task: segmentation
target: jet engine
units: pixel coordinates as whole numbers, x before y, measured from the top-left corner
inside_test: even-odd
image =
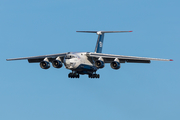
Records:
[[[116,61],[113,61],[113,63],[112,61],[110,65],[112,69],[116,69],[116,70],[120,68],[120,63]]]
[[[41,63],[40,61],[40,66],[42,69],[46,69],[50,68],[50,63],[46,61],[42,61]]]
[[[58,60],[56,60],[52,61],[52,63],[53,67],[57,68],[61,68],[62,66],[62,62]]]
[[[98,60],[95,62],[95,66],[98,68],[103,68],[104,66],[104,62],[100,60]]]

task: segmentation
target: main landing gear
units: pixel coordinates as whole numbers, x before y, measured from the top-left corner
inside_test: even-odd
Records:
[[[100,78],[100,75],[98,74],[89,74],[89,78]]]
[[[78,73],[69,73],[68,76],[70,78],[79,78],[80,77]]]
[[[72,78],[79,78],[81,76],[78,74],[82,74],[80,73],[78,73],[73,71],[67,75],[69,76],[67,77]],[[95,73],[89,73],[88,76],[90,78],[100,78],[100,75]]]

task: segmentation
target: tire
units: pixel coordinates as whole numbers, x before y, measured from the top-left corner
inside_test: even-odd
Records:
[[[100,76],[101,75],[97,74],[97,78],[100,78]]]

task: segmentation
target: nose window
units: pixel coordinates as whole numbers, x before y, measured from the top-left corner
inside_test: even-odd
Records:
[[[70,59],[70,56],[66,56],[65,59]]]
[[[68,55],[70,56],[66,56],[65,59],[69,59],[76,58],[76,56]]]

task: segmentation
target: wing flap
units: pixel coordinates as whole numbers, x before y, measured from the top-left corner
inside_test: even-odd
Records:
[[[28,62],[31,63],[37,63],[43,61],[44,58],[40,58],[38,59],[28,59]]]
[[[126,60],[127,63],[150,63],[152,61],[148,60]]]

